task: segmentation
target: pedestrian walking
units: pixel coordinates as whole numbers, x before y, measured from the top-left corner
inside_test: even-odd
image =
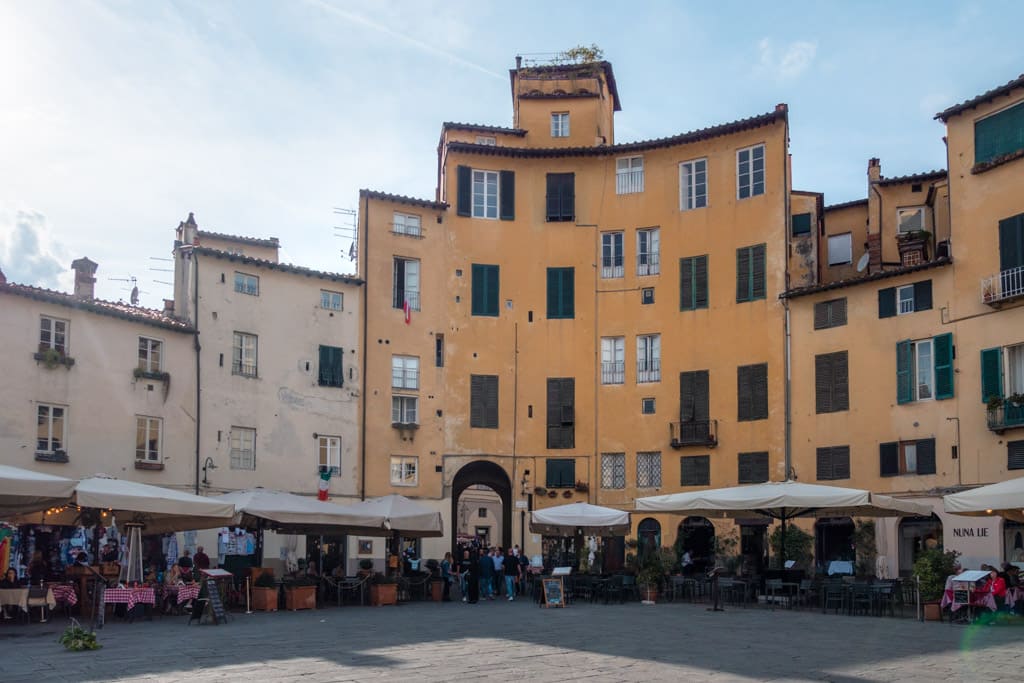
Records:
[[[466,554],[468,559],[466,574],[467,579],[466,581],[468,590],[467,595],[469,604],[476,604],[480,596],[480,586],[481,580],[479,570],[480,565],[479,558],[471,556],[467,550]]]
[[[485,550],[480,554],[477,564],[478,570],[479,596],[483,599],[493,600],[494,565],[492,556]]]
[[[493,585],[493,595],[500,595],[503,576],[503,571],[504,557],[500,547],[492,549],[491,558],[494,566]]]
[[[452,573],[452,553],[446,552],[440,566],[443,582],[442,601],[451,601],[450,593],[451,585],[453,580]]]
[[[503,564],[506,592],[508,601],[514,601],[516,590],[520,575],[520,566],[512,548],[509,548]]]

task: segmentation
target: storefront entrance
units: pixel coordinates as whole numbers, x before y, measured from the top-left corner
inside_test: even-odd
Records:
[[[815,562],[820,570],[826,571],[832,561],[845,561],[854,562],[856,558],[853,541],[855,526],[852,520],[846,516],[841,518],[821,518],[815,524]]]
[[[899,524],[898,548],[899,558],[899,573],[901,577],[911,576],[913,572],[913,565],[920,553],[926,549],[942,549],[943,530],[942,523],[937,516],[933,514],[929,517],[907,517],[902,519]]]
[[[678,525],[675,549],[680,559],[684,552],[689,552],[692,562],[690,571],[698,573],[704,572],[712,566],[715,560],[715,530],[713,524],[704,517],[687,517]]]

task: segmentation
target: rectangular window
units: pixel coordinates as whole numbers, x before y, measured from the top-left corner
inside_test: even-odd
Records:
[[[848,351],[842,351],[815,356],[815,378],[816,410],[817,414],[846,411],[849,407]]]
[[[259,276],[238,272],[234,272],[234,291],[240,293],[253,296],[259,296]]]
[[[623,253],[623,232],[609,232],[607,233],[602,233],[602,269],[601,274],[602,278],[621,278],[624,276]]]
[[[710,455],[701,455],[699,456],[680,456],[680,482],[681,486],[710,486]]]
[[[395,355],[392,358],[392,387],[397,389],[414,390],[419,390],[419,357]]]
[[[474,170],[472,172],[472,216],[477,218],[498,219],[499,186],[499,174],[495,171]]]
[[[68,335],[69,321],[43,316],[41,320],[39,343],[40,352],[49,349],[54,349],[62,355],[66,354],[68,350]]]
[[[648,305],[653,304],[655,300],[654,291],[655,291],[653,287],[643,288],[641,291],[641,305]]]
[[[318,456],[317,463],[318,471],[325,467],[334,474],[340,474],[341,456],[341,445],[342,441],[340,436],[332,436],[318,435]]]
[[[547,459],[546,464],[546,488],[571,488],[575,486],[575,460],[570,458],[563,458],[561,459]]]
[[[814,306],[814,329],[825,329],[834,327],[845,326],[847,323],[847,298],[843,298],[816,303]]]
[[[708,255],[702,255],[693,257],[684,257],[680,259],[680,311],[708,308]]]
[[[641,404],[641,414],[656,414],[656,399],[652,397],[648,398],[643,398]]]
[[[801,213],[792,216],[792,233],[793,237],[797,237],[811,234],[811,221],[812,215],[809,213]]]
[[[230,436],[230,469],[255,470],[255,447],[256,429],[232,426]]]
[[[684,423],[707,423],[709,419],[709,372],[705,370],[680,372],[680,421]]]
[[[414,425],[418,424],[418,417],[417,413],[418,405],[418,397],[410,396],[393,395],[392,400],[392,425]]]
[[[821,481],[850,479],[850,449],[848,445],[817,448],[816,457],[816,479]]]
[[[927,475],[936,474],[935,438],[912,441],[892,442],[880,444],[880,476],[894,476],[910,474]]]
[[[320,290],[320,306],[322,309],[334,311],[339,311],[343,310],[343,293],[326,290]]]
[[[416,236],[421,236],[421,218],[419,215],[394,212],[392,227],[394,234]]]
[[[843,265],[852,263],[852,233],[844,233],[844,234],[828,236],[828,266]]]
[[[575,415],[574,411],[575,399],[575,387],[574,378],[547,378],[547,436],[546,443],[548,449],[570,449],[575,447],[574,434]]]
[[[569,112],[556,112],[551,114],[551,136],[556,138],[561,137],[569,137],[570,133]]]
[[[637,383],[660,382],[660,335],[655,333],[650,335],[641,335],[637,337]]]
[[[497,317],[499,313],[499,302],[500,270],[498,265],[472,264],[471,279],[471,314],[475,316],[484,316]]]
[[[574,268],[562,268],[547,268],[547,319],[574,319]]]
[[[983,163],[992,161],[1004,156],[1012,154],[1024,148],[1024,103],[1020,103],[976,121],[974,131],[975,153],[975,163]]]
[[[603,453],[601,457],[601,489],[625,489],[625,453]]]
[[[390,483],[394,486],[403,486],[412,487],[418,485],[418,457],[412,456],[391,456],[390,463]]]
[[[743,149],[737,150],[737,198],[742,199],[765,194],[765,148],[763,144]]]
[[[707,159],[699,159],[691,161],[680,163],[679,167],[680,173],[680,210],[686,210],[707,207]]]
[[[766,244],[761,244],[737,249],[737,272],[736,299],[737,303],[766,298]]]
[[[343,386],[344,381],[343,364],[343,349],[339,347],[320,345],[319,350],[318,377],[318,384],[322,386],[339,387]]]
[[[914,289],[913,285],[908,285],[897,288],[897,299],[898,303],[897,310],[898,315],[902,315],[914,312]]]
[[[161,463],[161,445],[162,419],[153,417],[137,416],[137,426],[135,459],[140,462]]]
[[[497,429],[499,425],[499,379],[497,375],[470,375],[470,428],[482,428]]]
[[[657,275],[660,271],[660,260],[659,256],[660,246],[660,231],[656,228],[638,229],[637,234],[637,276]]]
[[[616,159],[616,194],[620,194],[640,193],[644,191],[644,168],[643,157],[637,156]]]
[[[435,336],[435,367],[444,367],[444,335],[438,332]]]
[[[767,482],[769,479],[769,452],[753,452],[751,453],[740,453],[738,456],[738,484],[749,484]]]
[[[477,513],[478,517],[482,518],[486,518],[487,516],[487,508],[485,507],[479,507]]]
[[[37,435],[36,454],[42,454],[53,455],[66,450],[65,435],[66,414],[67,408],[60,406],[41,404],[37,405]]]
[[[885,318],[932,309],[932,284],[930,279],[903,286],[886,288],[878,291],[878,302],[879,318]]]
[[[662,484],[661,452],[637,452],[637,473],[636,475],[638,488],[660,488]]]
[[[420,310],[420,261],[406,258],[394,257],[393,262],[393,308],[404,309],[407,301],[411,310]]]
[[[738,421],[748,421],[768,419],[768,390],[767,363],[737,367]]]
[[[897,210],[898,230],[899,234],[922,231],[925,230],[925,207],[914,207],[910,208],[901,208]]]
[[[575,178],[574,173],[549,173],[546,177],[546,220],[554,222],[570,222],[575,220],[574,206],[575,202]]]
[[[256,377],[258,373],[257,358],[258,340],[256,335],[234,331],[233,336],[232,363],[232,374],[248,377]]]
[[[601,384],[624,384],[624,337],[606,337],[601,339],[601,367],[602,371],[601,378]]]
[[[510,220],[514,220],[515,191],[514,172],[505,171],[476,170],[466,166],[459,165],[456,170],[456,212],[458,216]]]
[[[1024,440],[1007,441],[1007,470],[1017,470],[1024,469]]]
[[[492,136],[476,136],[476,144],[490,146],[496,146],[496,137]]]
[[[137,368],[144,372],[160,372],[162,365],[162,341],[144,337],[138,337],[138,361]]]
[[[908,340],[897,343],[897,397],[900,404],[924,400],[952,398],[954,393],[953,364],[954,351],[951,332],[933,338],[913,341]]]

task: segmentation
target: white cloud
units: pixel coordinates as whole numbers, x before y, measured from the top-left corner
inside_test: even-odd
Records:
[[[38,212],[17,210],[13,212],[0,211],[0,266],[9,282],[45,287],[53,289],[66,289],[71,285],[70,262],[66,250],[53,239],[44,215]]]
[[[759,59],[758,70],[762,73],[779,80],[788,80],[795,79],[806,71],[814,61],[817,53],[817,42],[800,40],[791,42],[777,49],[769,38],[764,38],[758,43]]]

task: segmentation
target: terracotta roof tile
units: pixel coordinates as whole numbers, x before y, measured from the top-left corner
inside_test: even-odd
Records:
[[[596,66],[603,71],[607,82],[609,91],[614,100],[614,111],[622,111],[621,103],[614,74],[611,63],[607,61],[601,61],[577,64],[561,64],[526,66],[521,67],[518,71],[529,73],[556,73],[562,71],[583,71]],[[514,89],[514,81],[518,69],[510,69],[510,83]]]
[[[266,239],[260,238],[233,235],[202,230],[197,230],[197,234],[201,241],[203,237],[263,247],[275,248],[280,246],[278,238],[272,237]]]
[[[98,299],[83,299],[64,292],[20,284],[9,283],[0,285],[0,293],[5,293],[94,313],[123,319],[172,330],[190,333],[195,329],[185,321],[169,316],[158,310],[135,306],[121,302],[114,302]]]
[[[444,210],[448,208],[448,204],[441,202],[437,202],[400,195],[365,189],[360,189],[360,196],[384,201],[388,201],[431,209]]]
[[[919,173],[893,177],[884,177],[880,179],[878,184],[883,186],[916,182],[920,182],[943,179],[947,177],[947,171],[943,169],[938,169]]]
[[[462,130],[476,132],[515,135],[513,136],[524,137],[528,132],[524,129],[483,125],[479,124],[452,122],[443,122],[442,126],[443,130]]]
[[[989,102],[1002,95],[1008,94],[1013,90],[1020,87],[1024,87],[1024,73],[1015,79],[1007,83],[961,103],[950,107],[943,111],[936,114],[934,118],[945,122],[950,118],[963,112],[969,109],[974,108],[981,104]]]
[[[924,263],[883,271],[860,277],[822,284],[792,289],[780,294],[778,298],[796,298],[830,290],[845,288],[895,277],[907,274],[947,265],[952,263],[952,257],[943,257]]]
[[[315,270],[308,268],[285,263],[276,262],[243,255],[235,254],[220,250],[200,246],[192,248],[194,253],[268,269],[338,282],[356,285],[363,285],[363,280],[354,276]]]
[[[859,205],[868,205],[868,198],[853,200],[824,206],[824,210],[826,211],[842,209]]]

